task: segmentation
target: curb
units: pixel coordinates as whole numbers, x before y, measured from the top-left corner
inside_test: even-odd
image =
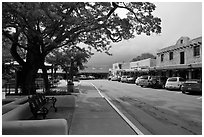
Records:
[[[138,135],[144,135],[130,120],[114,105],[108,98],[104,96],[96,86],[92,83],[91,83],[93,87],[97,90],[101,97],[105,99],[109,104],[122,118],[131,128],[131,130],[132,128],[134,132]]]

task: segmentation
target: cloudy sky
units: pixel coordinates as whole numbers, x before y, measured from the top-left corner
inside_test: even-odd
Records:
[[[90,60],[87,65],[95,66],[108,65],[118,62],[129,61],[135,57],[144,53],[148,52],[156,55],[157,50],[169,46],[174,45],[179,38],[183,36],[187,36],[192,39],[202,36],[202,2],[152,2],[157,6],[153,13],[154,15],[161,18],[162,22],[162,34],[150,36],[142,35],[137,36],[133,39],[124,41],[117,43],[111,44],[112,48],[111,47],[110,52],[114,56],[109,56],[104,53],[95,53]]]

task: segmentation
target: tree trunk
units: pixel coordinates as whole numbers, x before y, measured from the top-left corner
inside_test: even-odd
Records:
[[[36,92],[36,88],[35,81],[37,73],[39,69],[40,68],[41,68],[43,63],[44,59],[43,59],[39,49],[39,45],[29,44],[30,48],[32,48],[32,51],[30,50],[27,51],[26,60],[26,65],[23,66],[23,68],[22,72],[24,76],[22,82],[23,86],[22,84],[22,90],[23,94],[35,94]]]
[[[12,45],[11,49],[11,53],[14,58],[22,67],[21,74],[22,74],[21,78],[20,87],[21,85],[22,94],[28,95],[29,94],[34,94],[36,93],[35,80],[39,68],[42,68],[43,72],[44,80],[46,91],[49,90],[48,80],[47,75],[46,69],[44,65],[45,58],[43,50],[43,43],[41,37],[38,36],[40,35],[35,35],[29,39],[28,40],[28,46],[26,56],[26,62],[21,58],[17,51],[17,47],[19,47],[19,43],[15,42]],[[33,33],[29,34],[32,35],[32,34]]]
[[[22,94],[35,94],[36,92],[36,88],[35,81],[37,73],[40,67],[42,69],[43,73],[43,78],[44,82],[45,92],[49,92],[50,90],[49,82],[48,79],[47,70],[45,66],[43,65],[42,67],[42,62],[39,60],[34,60],[36,61],[32,61],[32,65],[26,65],[22,70],[22,85],[21,83],[22,90]]]
[[[21,91],[22,89],[22,94],[25,95],[35,94],[36,92],[35,80],[37,72],[39,68],[37,67],[29,67],[29,65],[24,67],[23,66],[22,73],[22,82],[21,89],[22,87]],[[34,62],[33,64],[35,64]]]
[[[34,78],[36,74],[35,72],[37,71],[37,67],[32,67],[36,65],[30,65],[32,64],[36,64],[34,63],[28,63],[33,59],[31,58],[27,58],[27,62],[24,62],[24,61],[20,56],[17,51],[17,47],[19,46],[19,43],[15,42],[14,41],[10,50],[11,53],[15,61],[16,60],[22,68],[21,71],[20,76],[17,80],[16,83],[18,83],[20,85],[22,94],[26,94],[24,95],[30,94],[34,94],[35,90],[35,82]],[[29,50],[27,54],[31,55]],[[30,57],[32,56],[27,56]]]

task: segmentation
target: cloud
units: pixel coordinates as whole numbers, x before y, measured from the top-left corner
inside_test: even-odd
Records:
[[[175,44],[178,39],[183,36],[187,36],[191,39],[202,36],[202,3],[200,2],[155,2],[156,6],[156,9],[153,14],[156,16],[161,18],[162,22],[162,33],[158,35],[154,35],[150,36],[142,35],[137,36],[133,39],[127,40],[117,43],[113,43],[111,48],[109,52],[113,54],[113,56],[109,56],[104,53],[97,53],[93,56],[89,62],[89,64],[97,64],[95,65],[104,64],[108,64],[117,62],[128,61],[137,56],[148,52],[153,54],[156,55],[157,50],[161,49],[162,48],[170,46]]]

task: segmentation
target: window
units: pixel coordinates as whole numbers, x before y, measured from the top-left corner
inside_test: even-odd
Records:
[[[169,60],[173,60],[173,52],[170,52],[169,55]]]
[[[180,40],[180,43],[183,44],[183,40]]]
[[[148,79],[148,76],[142,76],[141,79]]]
[[[164,58],[164,54],[161,54],[161,62],[163,62]]]
[[[169,78],[168,81],[177,81],[177,78]]]
[[[180,52],[180,64],[184,64],[185,62],[185,56],[184,52]]]
[[[119,64],[119,69],[122,69],[122,64]]]
[[[200,46],[198,45],[199,46],[195,46],[193,52],[194,52],[194,56],[199,56],[200,54]]]
[[[179,78],[179,81],[186,81],[182,78]]]

